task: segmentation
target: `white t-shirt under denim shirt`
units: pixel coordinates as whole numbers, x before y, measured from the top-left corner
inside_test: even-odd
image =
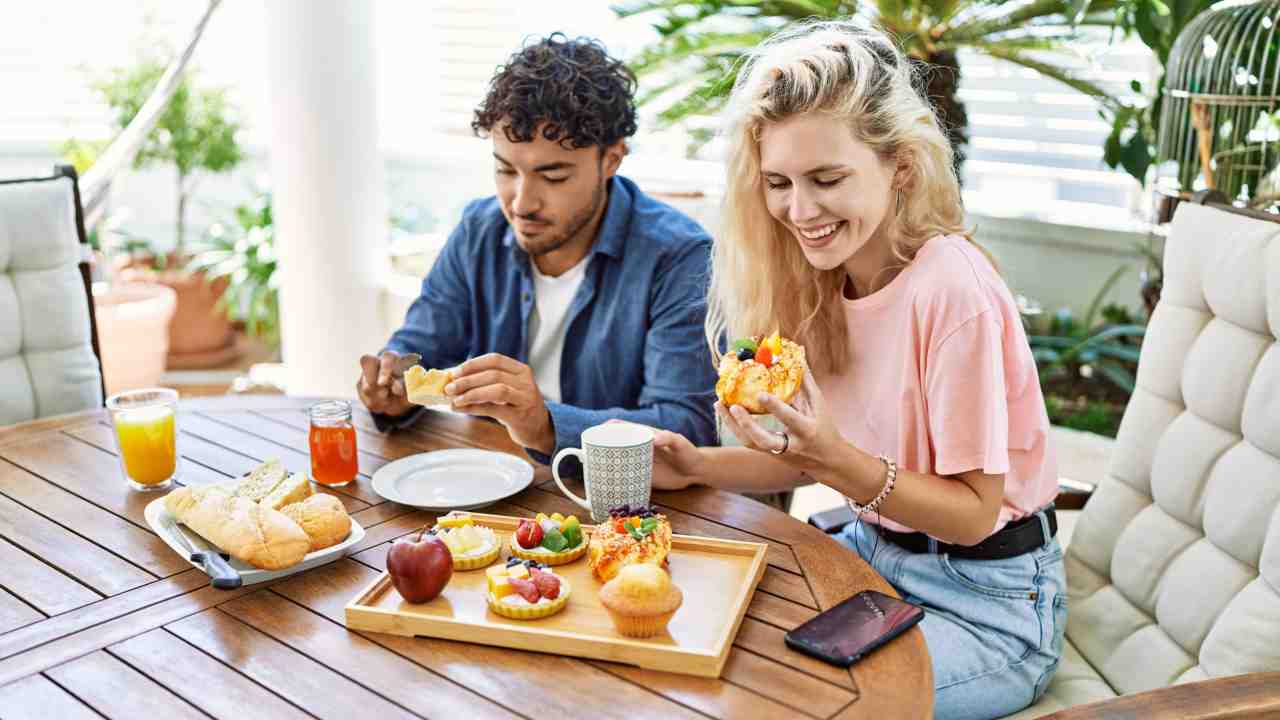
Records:
[[[561,402],[560,374],[562,352],[568,327],[568,315],[570,306],[585,276],[585,271],[592,254],[588,254],[577,264],[557,277],[548,276],[541,273],[535,263],[531,263],[535,300],[534,307],[529,316],[529,334],[528,363],[533,371],[535,382],[546,401]]]

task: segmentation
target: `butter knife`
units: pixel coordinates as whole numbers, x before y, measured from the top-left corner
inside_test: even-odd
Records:
[[[212,586],[219,589],[229,590],[241,587],[242,579],[238,572],[230,566],[226,559],[219,552],[212,550],[197,551],[193,541],[182,527],[169,517],[162,521],[165,526],[178,541],[188,554],[189,560],[199,563],[210,578]]]

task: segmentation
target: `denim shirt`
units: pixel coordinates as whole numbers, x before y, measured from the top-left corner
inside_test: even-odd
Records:
[[[582,430],[616,417],[681,433],[698,446],[716,444],[713,410],[716,373],[703,337],[711,239],[698,224],[675,209],[644,194],[631,180],[616,176],[609,181],[607,209],[589,255],[585,276],[570,305],[560,371],[562,402],[547,402],[556,438],[556,449],[579,446]],[[519,247],[495,197],[470,202],[407,313],[404,325],[390,338],[386,350],[421,353],[423,367],[449,368],[486,353],[500,353],[527,364],[529,320],[535,298],[529,256]],[[384,420],[387,424],[408,425],[414,416]],[[550,457],[526,448],[532,458],[546,464]]]

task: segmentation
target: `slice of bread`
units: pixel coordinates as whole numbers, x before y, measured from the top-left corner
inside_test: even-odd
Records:
[[[312,495],[312,487],[306,475],[299,473],[293,473],[281,482],[268,494],[258,502],[263,505],[279,510],[285,506],[305,500]]]
[[[271,459],[255,468],[249,475],[239,482],[234,492],[235,496],[245,498],[257,503],[269,495],[286,479],[287,471],[281,462],[277,459]]]
[[[445,395],[444,387],[454,380],[452,371],[432,369],[428,371],[419,365],[415,365],[405,372],[404,377],[407,399],[412,403],[420,405],[445,405],[450,403],[450,399]]]

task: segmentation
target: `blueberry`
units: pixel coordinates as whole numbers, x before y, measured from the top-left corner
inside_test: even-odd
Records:
[[[754,359],[755,353],[748,348],[743,348],[738,351],[737,359],[741,361],[745,361]]]

